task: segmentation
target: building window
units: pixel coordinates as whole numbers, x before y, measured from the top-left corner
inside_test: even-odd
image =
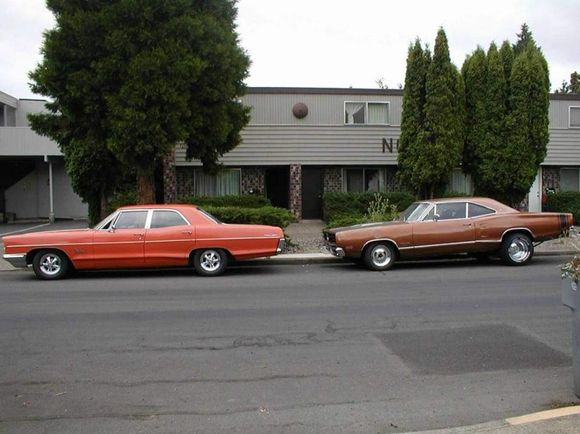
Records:
[[[575,168],[561,168],[560,171],[560,191],[580,191],[580,182],[579,169]]]
[[[572,128],[580,128],[580,107],[578,106],[572,106],[570,107],[569,108],[569,127]]]
[[[215,196],[236,195],[240,195],[241,173],[241,169],[227,169],[221,171],[216,174],[207,174],[201,169],[195,169],[194,174],[194,196]]]
[[[450,176],[448,185],[447,186],[447,193],[455,193],[468,196],[473,194],[473,185],[471,175],[463,173],[462,169],[458,168],[453,170]]]
[[[345,124],[351,125],[356,124],[383,125],[389,125],[389,102],[344,102],[344,111],[345,115],[344,120]]]
[[[5,123],[5,106],[2,104],[0,104],[0,126],[6,126]]]
[[[343,180],[343,191],[348,192],[381,192],[385,191],[385,170],[382,168],[350,168],[344,169]]]

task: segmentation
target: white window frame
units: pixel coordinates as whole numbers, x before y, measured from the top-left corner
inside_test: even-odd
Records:
[[[573,129],[580,129],[580,125],[576,126],[572,126],[571,123],[571,115],[572,109],[576,109],[580,110],[580,106],[569,106],[569,118],[568,116],[569,123],[568,128]]]
[[[378,125],[382,126],[387,125],[391,125],[390,120],[391,117],[390,112],[390,101],[344,101],[343,106],[343,121],[344,125],[349,126],[374,125]],[[364,123],[347,123],[345,117],[346,119],[346,103],[357,104],[364,104]],[[368,116],[369,104],[382,104],[387,106],[387,123],[369,123]]]

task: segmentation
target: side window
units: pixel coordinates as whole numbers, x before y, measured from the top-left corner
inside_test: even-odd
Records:
[[[495,211],[491,209],[483,206],[472,203],[468,203],[468,215],[470,218],[475,217],[486,215],[495,213],[493,212]]]
[[[180,226],[188,224],[182,216],[176,212],[168,210],[161,210],[159,211],[155,211],[154,210],[150,228],[163,228],[175,226]]]
[[[431,221],[434,219],[435,211],[435,206],[432,206],[428,213],[426,215],[423,219],[423,221]]]
[[[456,202],[454,203],[445,203],[437,204],[437,214],[439,214],[439,220],[445,220],[466,218],[466,202]]]
[[[125,211],[121,212],[114,225],[115,229],[140,229],[145,227],[147,216],[148,211]]]

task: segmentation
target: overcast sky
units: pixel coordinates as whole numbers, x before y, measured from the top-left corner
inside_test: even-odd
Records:
[[[559,87],[563,79],[568,81],[571,72],[580,70],[580,45],[578,33],[578,21],[580,17],[580,0],[538,0],[534,1],[490,0],[483,2],[458,1],[318,0],[239,0],[238,29],[242,45],[251,57],[252,63],[247,85],[254,86],[336,87],[377,88],[376,80],[382,78],[389,87],[395,88],[404,81],[405,65],[408,46],[417,37],[433,46],[437,30],[442,26],[447,33],[452,60],[460,68],[465,57],[479,45],[487,49],[492,40],[499,44],[506,39],[514,41],[522,23],[527,22],[538,44],[542,47],[549,64],[552,89]],[[43,30],[53,27],[54,21],[43,0],[1,0],[0,17],[3,27],[0,39],[0,90],[19,98],[41,97],[30,92],[27,73],[39,63]]]

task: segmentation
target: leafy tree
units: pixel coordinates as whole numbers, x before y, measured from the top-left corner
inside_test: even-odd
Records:
[[[43,118],[44,131],[59,143],[66,158],[82,155],[75,147],[94,146],[137,173],[140,202],[154,202],[154,171],[156,163],[179,142],[187,143],[187,158],[200,158],[206,168],[215,168],[219,157],[240,143],[239,132],[248,121],[248,110],[237,99],[243,93],[249,60],[239,45],[234,23],[236,15],[235,1],[231,0],[96,0],[88,3],[80,0],[48,0],[48,7],[55,14],[57,26],[45,35],[43,63],[31,74],[36,90],[52,98],[51,113]],[[75,140],[61,141],[69,135],[74,135]],[[77,190],[85,198],[90,194]]]
[[[409,46],[403,96],[403,106],[401,124],[401,133],[398,153],[399,177],[403,184],[414,190],[419,190],[418,175],[421,169],[417,166],[418,150],[418,137],[424,122],[425,87],[427,72],[430,61],[430,53],[427,48],[423,49],[420,40],[416,39],[415,43]]]
[[[576,72],[573,72],[570,77],[570,92],[573,93],[580,93],[580,73]]]
[[[444,30],[440,29],[437,34],[432,61],[429,66],[426,80],[425,115],[424,124],[418,138],[419,145],[417,162],[420,172],[416,182],[423,197],[433,197],[435,192],[446,183],[452,170],[461,164],[463,149],[464,131],[463,116],[465,96],[462,78],[457,69],[450,61],[448,43]]]

